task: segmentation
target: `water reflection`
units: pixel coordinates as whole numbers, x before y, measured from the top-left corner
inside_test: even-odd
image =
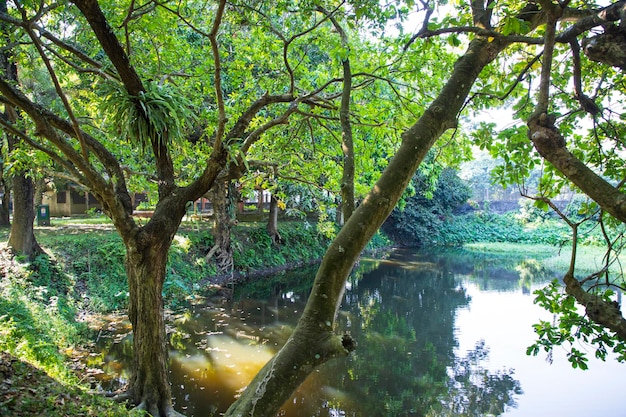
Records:
[[[515,398],[522,390],[511,369],[490,370],[482,364],[488,359],[488,347],[481,342],[464,354],[459,355],[455,322],[459,309],[467,308],[470,302],[465,285],[468,276],[478,286],[525,289],[536,275],[525,274],[503,265],[459,256],[414,254],[406,251],[396,251],[386,260],[363,260],[350,278],[338,320],[337,332],[349,332],[359,345],[353,355],[326,364],[313,373],[281,410],[280,416],[460,416],[499,415],[515,405]],[[189,416],[218,415],[226,410],[237,394],[287,339],[304,307],[315,270],[308,270],[240,288],[236,295],[236,302],[222,307],[194,306],[170,319],[168,327],[171,344],[171,380],[176,407]],[[122,338],[100,337],[105,374],[126,379],[131,345],[130,336]],[[104,389],[115,388],[118,380],[114,378],[102,382]]]

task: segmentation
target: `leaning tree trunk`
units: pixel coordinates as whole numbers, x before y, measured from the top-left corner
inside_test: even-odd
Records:
[[[356,260],[367,243],[376,232],[394,207],[417,168],[435,142],[444,131],[455,126],[458,114],[463,106],[471,88],[484,66],[491,62],[507,44],[501,39],[489,39],[478,37],[472,41],[466,54],[458,60],[448,81],[437,98],[414,125],[403,134],[401,146],[369,194],[354,212],[329,247],[318,270],[306,307],[294,331],[284,346],[260,371],[239,398],[226,412],[225,416],[274,416],[280,407],[315,368],[332,358],[346,354],[354,348],[354,342],[347,336],[340,337],[332,330],[347,278]]]

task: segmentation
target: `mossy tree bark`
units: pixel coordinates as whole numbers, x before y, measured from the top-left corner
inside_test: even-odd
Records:
[[[220,180],[215,182],[213,187],[209,194],[213,209],[213,213],[214,225],[212,229],[212,233],[214,240],[214,245],[207,256],[207,258],[214,258],[217,269],[217,276],[222,277],[222,281],[226,280],[231,276],[233,269],[233,250],[231,244],[231,219],[229,207],[230,203],[228,192],[228,185],[226,181]]]

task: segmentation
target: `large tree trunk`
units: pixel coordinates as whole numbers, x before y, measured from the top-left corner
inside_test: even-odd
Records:
[[[168,373],[168,341],[164,322],[162,290],[165,279],[168,252],[179,225],[185,213],[185,205],[183,200],[171,201],[159,203],[151,220],[146,226],[134,228],[125,233],[123,228],[118,228],[125,244],[126,252],[126,260],[125,264],[129,289],[129,316],[133,332],[133,371],[126,394],[138,409],[145,410],[155,417],[167,417],[182,416],[173,409]]]
[[[171,393],[167,371],[168,367],[167,342],[163,312],[162,289],[165,277],[167,255],[171,240],[164,236],[154,235],[152,236],[143,236],[140,243],[134,240],[126,244],[127,253],[126,268],[130,294],[129,301],[129,316],[133,330],[133,353],[134,365],[128,393],[139,409],[144,409],[154,416],[167,416],[172,414]]]
[[[356,260],[367,243],[375,233],[394,207],[417,168],[435,142],[444,131],[455,126],[457,117],[479,73],[506,46],[503,40],[478,37],[472,41],[466,54],[458,60],[448,81],[437,98],[414,125],[403,134],[401,147],[361,205],[357,208],[328,249],[318,270],[308,302],[296,328],[284,346],[256,376],[239,398],[226,412],[226,416],[272,416],[315,368],[333,357],[345,355],[355,347],[352,341],[347,335],[342,338],[333,332],[334,320],[341,301],[346,280]]]
[[[21,174],[13,176],[13,222],[8,241],[8,245],[16,254],[26,256],[30,261],[38,254],[43,252],[37,241],[34,234],[34,220],[35,216],[34,197],[34,184],[31,178]]]

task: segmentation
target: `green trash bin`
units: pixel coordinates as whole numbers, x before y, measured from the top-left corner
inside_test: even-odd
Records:
[[[37,209],[37,222],[38,226],[50,226],[50,218],[49,205],[40,205]]]

